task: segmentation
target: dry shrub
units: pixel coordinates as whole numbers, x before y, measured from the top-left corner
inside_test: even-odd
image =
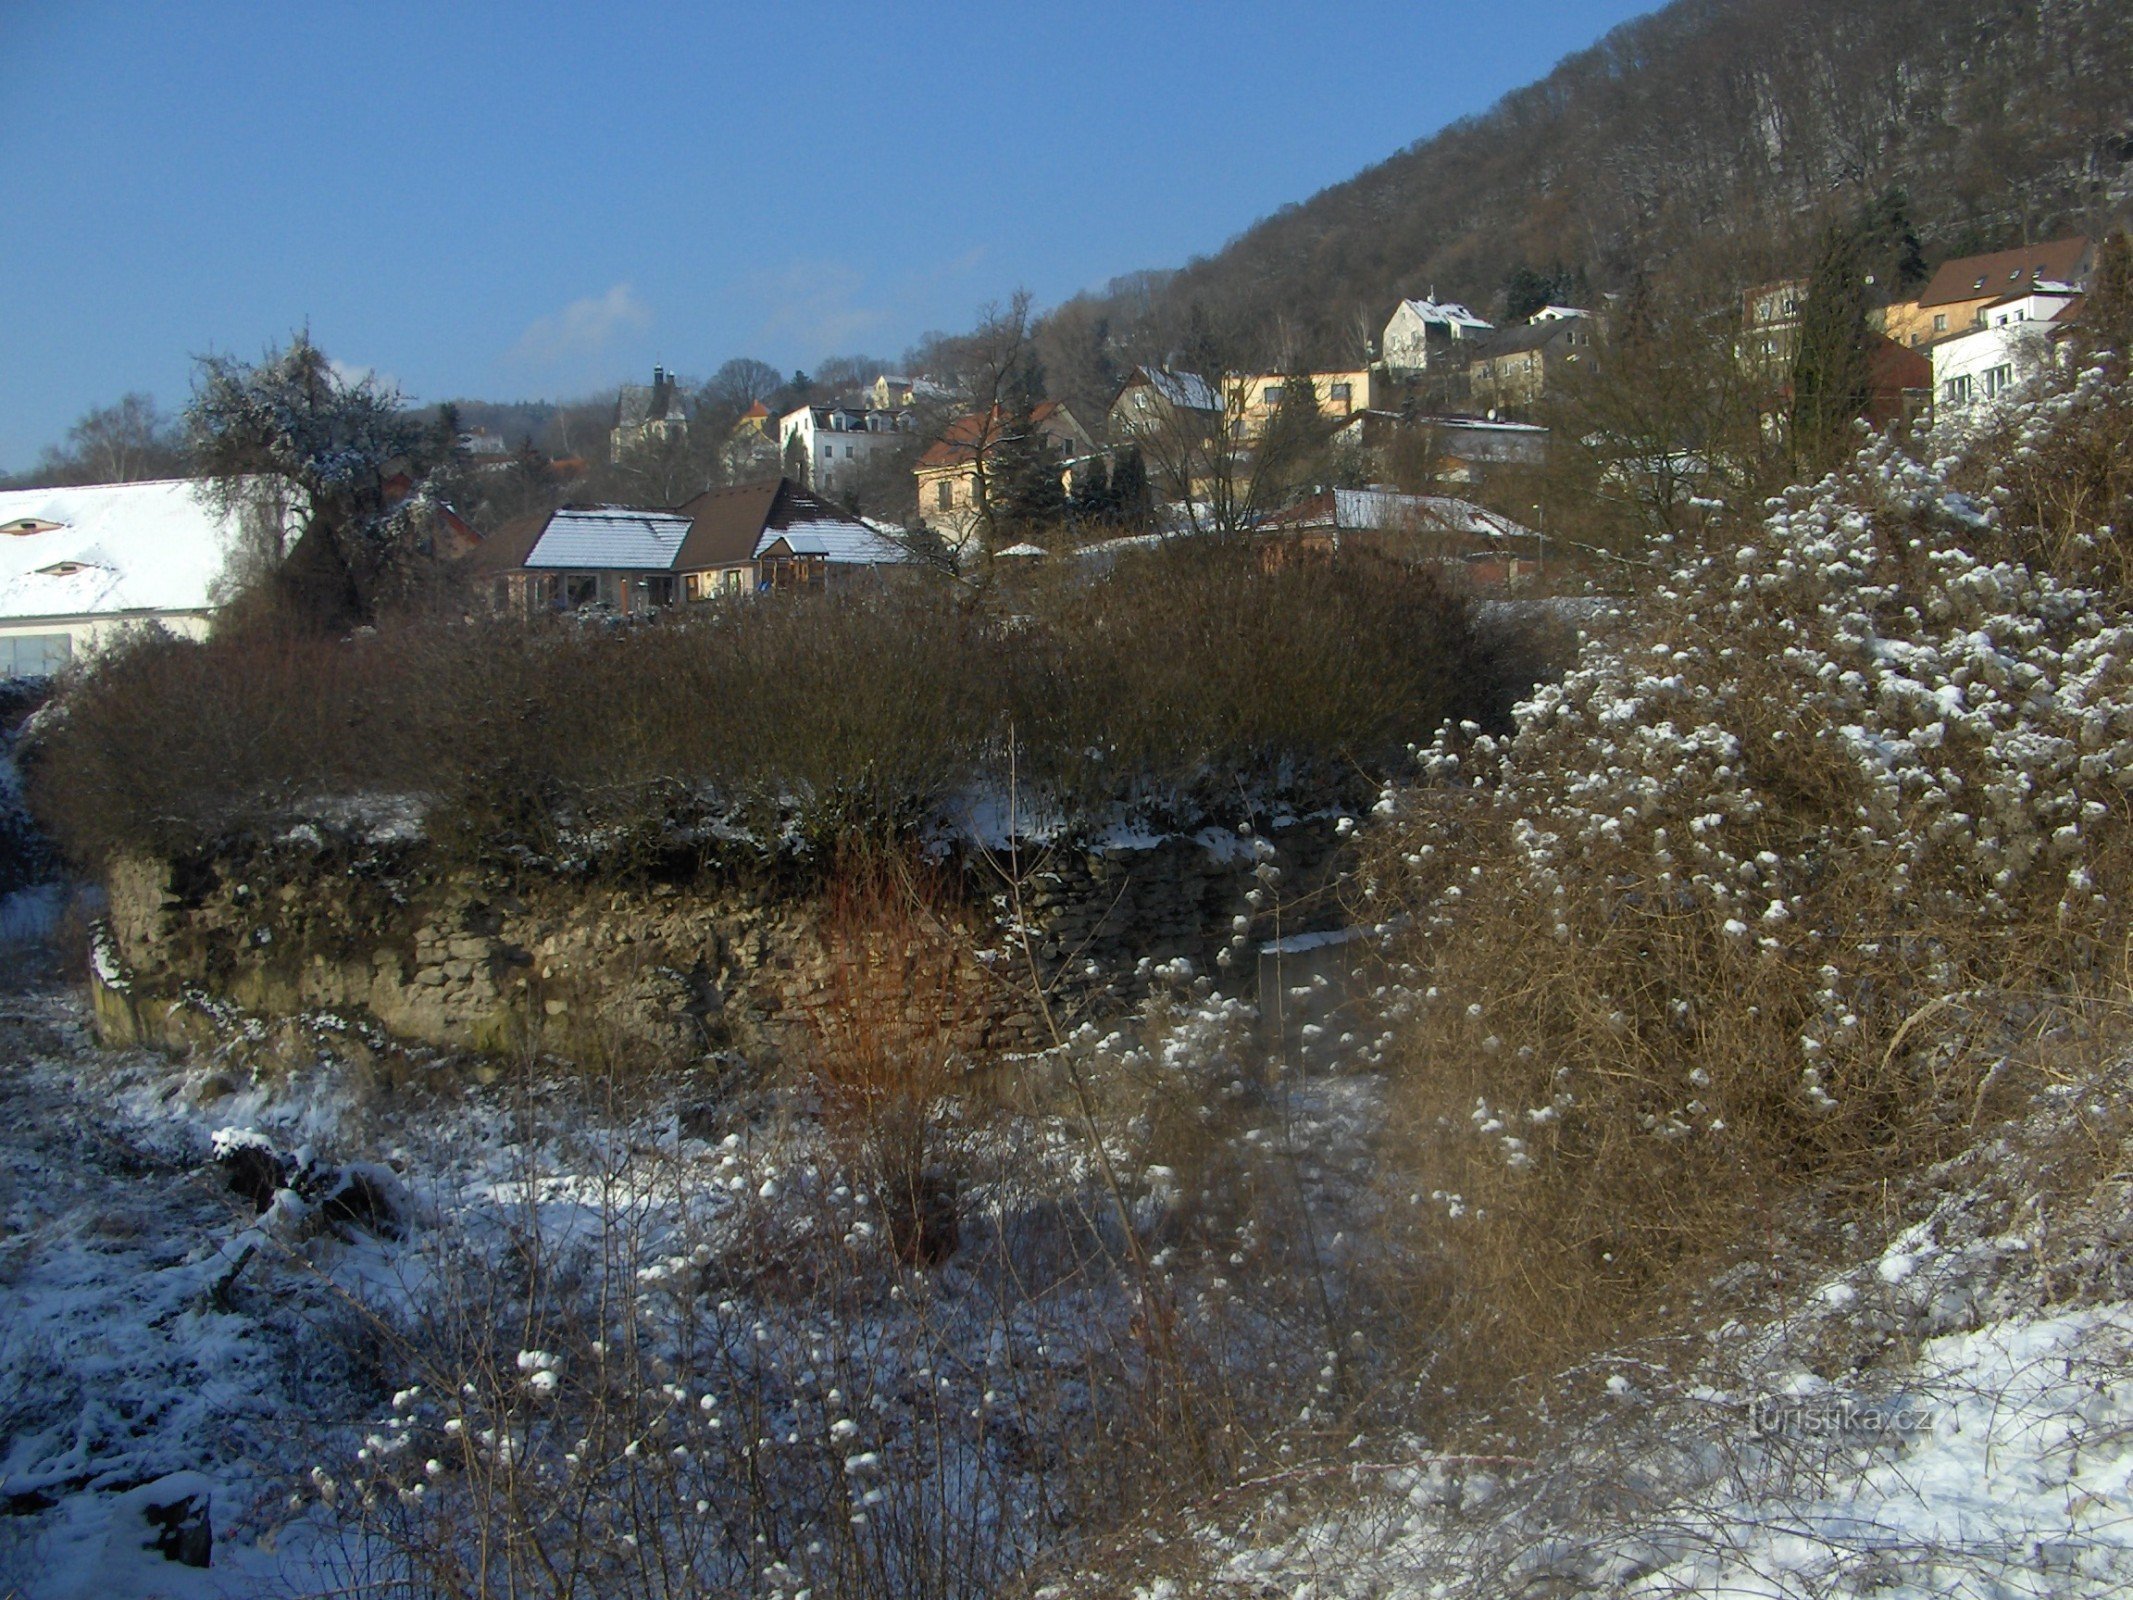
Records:
[[[414,617],[337,641],[251,630],[197,642],[138,638],[71,686],[37,742],[33,795],[42,814],[85,863],[127,850],[183,851],[235,832],[285,826],[353,796],[391,797],[421,809],[431,838],[465,860],[564,863],[599,858],[640,866],[705,850],[736,824],[759,840],[803,844],[828,861],[840,840],[904,838],[972,784],[1004,785],[1012,761],[1031,801],[1081,816],[1252,778],[1273,785],[1389,767],[1415,729],[1501,701],[1500,661],[1477,641],[1462,600],[1429,574],[1364,559],[1264,573],[1245,551],[1202,545],[1126,563],[1106,579],[1050,586],[1034,611],[996,611],[923,580],[833,595],[685,609],[652,625]]]
[[[978,1107],[968,1091],[968,1049],[958,1043],[958,1031],[987,1001],[989,985],[975,967],[953,887],[939,870],[923,862],[879,852],[847,857],[830,879],[819,917],[827,984],[821,1004],[810,1016],[810,1080],[817,1091],[824,1128],[845,1169],[860,1175],[877,1201],[898,1260],[932,1266],[954,1252],[958,1242],[957,1199],[964,1177],[957,1150],[976,1127]]]
[[[2036,538],[1950,489],[1954,465],[1921,466],[1879,443],[1841,476],[1773,503],[1767,521],[1687,562],[1567,676],[1529,701],[1510,741],[1441,736],[1427,760],[1436,784],[1398,801],[1370,872],[1381,918],[1406,913],[1406,1092],[1427,1227],[1446,1242],[1435,1310],[1450,1342],[1449,1370],[1536,1371],[1614,1334],[1682,1267],[1738,1245],[1807,1182],[1871,1182],[1969,1139],[2011,1050],[2057,1006],[2121,988],[2132,882],[2124,825],[2133,751],[2133,621],[2113,599],[2004,558]]]
[[[2056,370],[2039,378],[2037,403],[2013,408],[1979,409],[1974,420],[1960,419],[1945,440],[1956,452],[1947,464],[1957,484],[1996,510],[1999,553],[2124,596],[2133,592],[2133,397],[2122,377],[2123,361],[2108,352],[2093,357],[2071,381]]]

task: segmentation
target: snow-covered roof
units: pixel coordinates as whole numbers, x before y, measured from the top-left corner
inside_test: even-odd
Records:
[[[522,563],[527,568],[587,570],[670,570],[692,523],[689,516],[608,506],[564,509],[554,513]]]
[[[1410,495],[1380,490],[1339,490],[1335,491],[1337,525],[1342,528],[1379,529],[1418,527],[1488,538],[1529,536],[1529,529],[1467,500],[1444,496]]]
[[[1204,377],[1188,372],[1146,368],[1137,370],[1137,380],[1143,382],[1174,407],[1202,411],[1220,411],[1222,404],[1213,386]]]
[[[197,613],[211,609],[210,590],[223,569],[232,538],[226,520],[197,496],[192,480],[158,480],[149,482],[0,491],[0,621],[13,622],[31,618],[114,616],[145,613]],[[22,533],[4,531],[24,522],[41,531]]]
[[[1425,323],[1436,323],[1457,329],[1471,329],[1477,331],[1487,331],[1493,326],[1480,318],[1462,304],[1455,302],[1438,302],[1432,299],[1407,299],[1402,302],[1402,309],[1408,310]]]
[[[795,556],[819,556],[834,564],[873,565],[899,563],[910,559],[904,547],[857,520],[846,518],[823,518],[795,521],[785,529],[766,528],[754,554],[760,558],[780,542]]]
[[[1530,530],[1501,515],[1466,500],[1444,496],[1415,495],[1380,489],[1338,489],[1305,501],[1269,519],[1269,526],[1302,528],[1330,526],[1341,531],[1431,531],[1488,539],[1531,537]]]

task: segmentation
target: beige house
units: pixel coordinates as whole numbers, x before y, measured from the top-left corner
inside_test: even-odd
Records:
[[[1942,264],[1916,300],[1892,304],[1884,314],[1883,332],[1898,343],[1915,348],[1989,324],[1989,309],[2011,297],[2024,295],[2047,286],[2085,287],[2094,264],[2094,245],[2087,237],[2077,236],[1985,254],[1958,258]]]
[[[914,469],[919,510],[929,526],[953,546],[965,543],[983,519],[980,491],[981,478],[1010,420],[997,408],[989,414],[971,414],[957,419],[942,437],[923,453]],[[1093,437],[1065,405],[1049,400],[1035,407],[1031,416],[1048,449],[1058,458],[1063,484],[1070,478],[1074,465],[1097,453]]]
[[[1564,369],[1589,358],[1594,338],[1594,321],[1584,310],[1550,306],[1523,327],[1506,329],[1488,339],[1468,369],[1472,404],[1485,409],[1522,410],[1537,404]]]

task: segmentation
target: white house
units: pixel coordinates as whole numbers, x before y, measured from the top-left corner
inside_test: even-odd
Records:
[[[779,446],[784,462],[793,462],[792,441],[800,439],[806,484],[819,492],[832,493],[849,484],[874,456],[908,442],[895,411],[851,406],[803,405],[779,418]]]
[[[2049,360],[2050,342],[2057,320],[2077,298],[2076,291],[2066,285],[2040,284],[2035,289],[2004,297],[1979,309],[1974,326],[1930,345],[1934,393],[1938,406],[1955,410],[1998,399]]]
[[[1457,302],[1438,302],[1433,299],[1403,300],[1386,324],[1381,341],[1381,360],[1394,375],[1409,376],[1424,373],[1450,353],[1454,366],[1463,366],[1469,352],[1464,343],[1492,331],[1491,325]]]
[[[0,676],[39,676],[54,672],[126,624],[159,624],[174,633],[197,638],[205,633],[213,610],[212,590],[224,567],[234,534],[221,515],[200,499],[190,479],[0,491]]]

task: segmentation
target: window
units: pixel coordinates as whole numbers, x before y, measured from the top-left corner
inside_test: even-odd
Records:
[[[72,638],[67,633],[29,634],[0,637],[0,678],[52,676],[63,669],[72,658]]]
[[[675,603],[676,579],[670,574],[654,574],[643,580],[643,596],[648,605],[656,607],[668,607]]]
[[[1933,316],[1932,325],[1933,331],[1938,333],[1947,331],[1948,320],[1946,313],[1938,313]]]
[[[936,486],[936,508],[943,511],[952,509],[954,501],[954,487],[953,480],[943,478]]]
[[[565,609],[573,610],[598,604],[600,597],[600,581],[595,574],[570,574],[561,579],[562,593],[562,604]]]
[[[1347,382],[1338,382],[1330,385],[1329,392],[1329,400],[1334,403],[1341,404],[1349,404],[1352,400],[1352,384]]]
[[[1269,407],[1276,406],[1280,403],[1284,390],[1282,385],[1269,385],[1264,389],[1262,397],[1263,403]]]
[[[2014,387],[2014,369],[2012,363],[2005,363],[1989,369],[1984,374],[1985,392],[1988,397],[1999,395]]]
[[[854,458],[856,453],[856,447],[851,445],[847,445],[846,450],[846,458],[849,460]]]
[[[1942,399],[1945,404],[1956,406],[1967,404],[1971,398],[1972,386],[1971,377],[1966,374],[1949,378],[1942,384]]]

